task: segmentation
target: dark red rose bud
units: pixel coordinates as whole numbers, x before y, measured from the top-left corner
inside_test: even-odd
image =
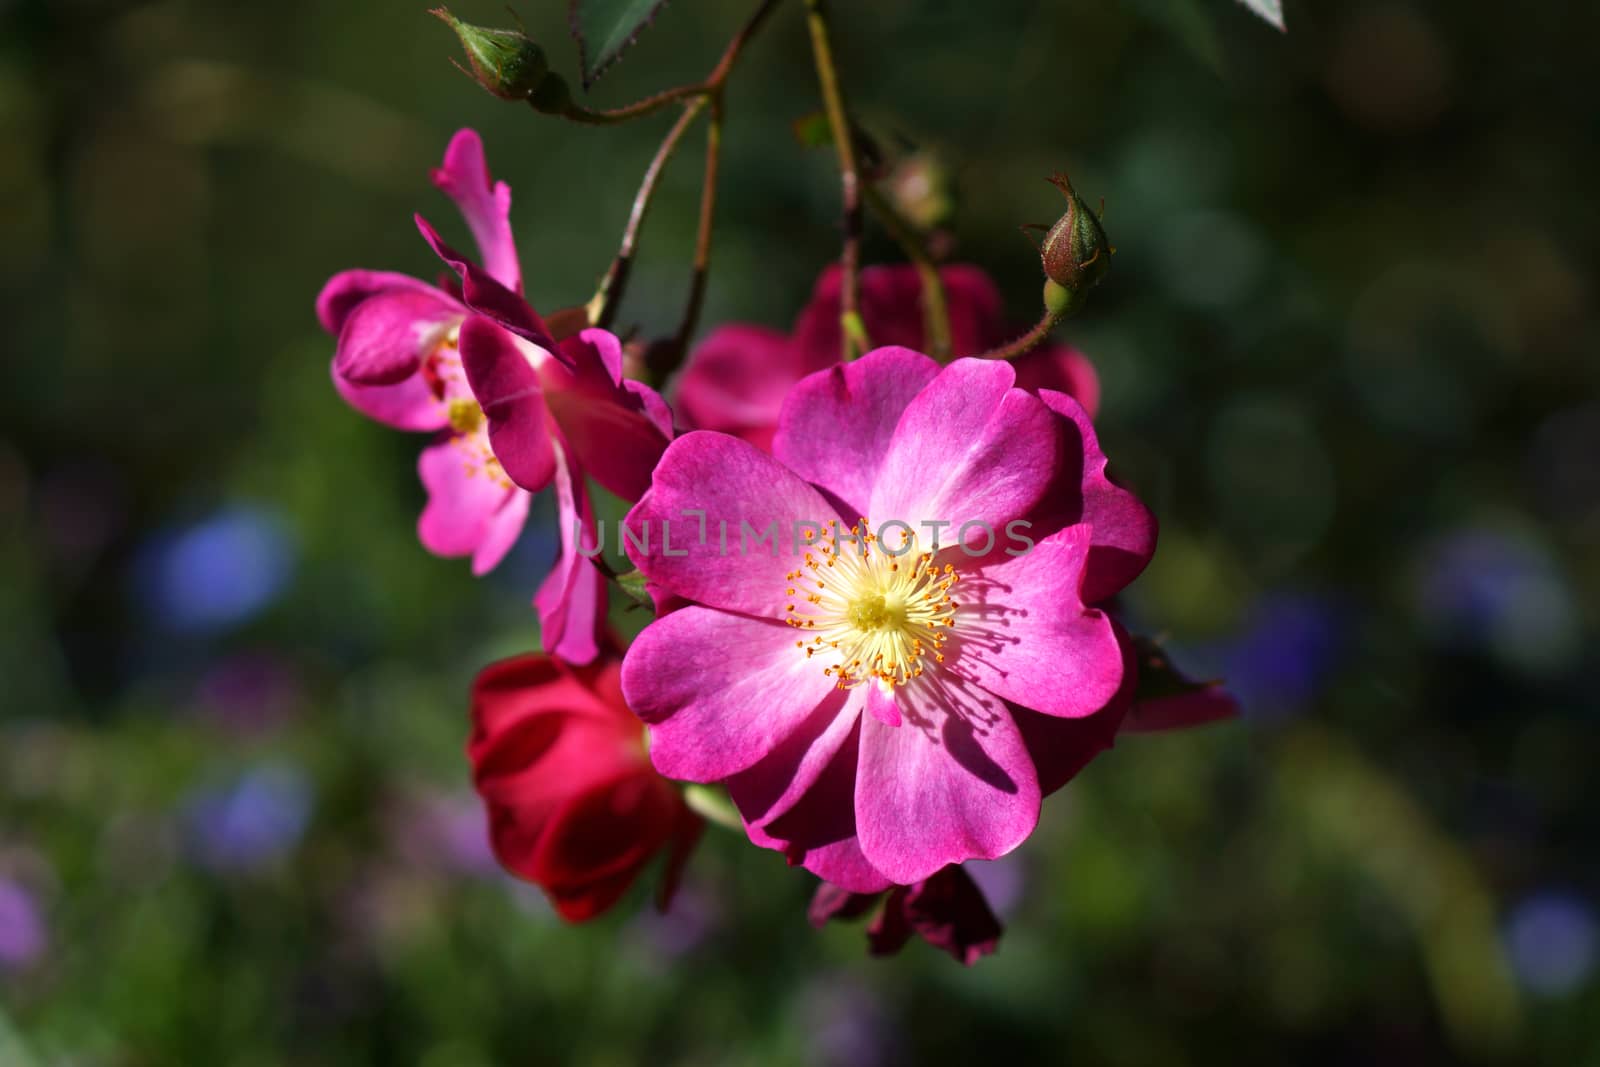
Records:
[[[669,854],[659,902],[665,908],[686,859],[703,827],[703,821],[688,809],[678,788],[655,772],[646,753],[644,728],[623,702],[620,686],[620,656],[609,650],[591,665],[575,668],[546,655],[524,655],[490,665],[474,680],[472,702],[473,731],[468,748],[476,788],[485,803],[494,853],[509,871],[543,888],[561,917],[576,922],[597,916],[616,903],[660,851]]]
[[[1042,265],[1048,280],[1045,289],[1045,302],[1050,311],[1057,316],[1069,315],[1080,306],[1089,291],[1109,271],[1114,250],[1109,244],[1099,216],[1076,193],[1066,175],[1057,173],[1048,180],[1068,199],[1068,209],[1047,232],[1040,247]]]

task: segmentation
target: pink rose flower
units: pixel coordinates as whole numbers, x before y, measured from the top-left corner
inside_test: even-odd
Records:
[[[436,440],[423,449],[418,471],[429,498],[418,523],[420,541],[440,557],[471,556],[474,574],[487,573],[503,558],[524,526],[530,497],[508,479],[490,450],[483,416],[467,383],[458,352],[458,331],[470,312],[457,295],[417,279],[393,272],[352,270],[333,276],[317,298],[317,313],[324,327],[338,338],[332,376],[340,395],[361,413],[401,430],[433,432]],[[433,182],[456,202],[497,278],[509,288],[520,289],[520,270],[508,223],[510,191],[503,182],[491,186],[480,139],[474,131],[462,130],[450,141],[441,166],[433,172]]]
[[[448,247],[420,215],[416,224],[432,248],[460,278],[459,294],[394,272],[348,271],[332,278],[318,299],[319,317],[339,337],[333,368],[336,388],[357,409],[396,428],[435,432],[418,465],[429,498],[417,527],[424,546],[443,556],[471,555],[475,574],[489,571],[503,558],[524,526],[531,494],[555,486],[562,552],[536,596],[545,649],[574,663],[586,663],[598,654],[597,632],[605,612],[605,577],[578,549],[579,536],[592,547],[597,535],[586,486],[587,476],[626,499],[637,499],[672,432],[670,414],[661,398],[643,384],[623,381],[620,341],[607,331],[590,329],[559,341],[522,297],[520,270],[509,227],[510,188],[490,180],[478,134],[462,129],[451,141],[433,181],[457,202],[480,250],[482,266]]]
[[[769,452],[783,401],[790,388],[806,375],[838,363],[840,352],[840,272],[835,264],[820,275],[810,301],[790,334],[755,325],[729,324],[714,330],[695,350],[677,386],[675,405],[683,425],[692,428],[717,430],[738,436]],[[869,267],[860,274],[860,311],[873,344],[926,350],[921,280],[910,264]],[[973,266],[954,265],[941,268],[951,329],[952,353],[957,357],[976,355],[1012,340],[999,291],[985,273]],[[1044,344],[1015,361],[1018,387],[1033,390],[1047,388],[1073,395],[1093,417],[1098,406],[1099,384],[1093,367],[1084,356],[1066,345]]]
[[[679,438],[664,453],[648,493],[628,515],[628,554],[661,592],[689,603],[649,624],[626,655],[622,680],[628,704],[651,727],[651,761],[668,778],[726,783],[751,837],[852,893],[920,883],[953,862],[1004,855],[1032,833],[1041,801],[1115,738],[1133,679],[1132,645],[1098,605],[1142,571],[1154,550],[1155,520],[1134,496],[1110,482],[1087,413],[1073,398],[1053,390],[1023,391],[1006,362],[961,359],[945,367],[908,348],[885,348],[801,380],[784,403],[771,456],[738,437],[699,430]],[[795,523],[831,524],[820,544],[791,536]],[[846,539],[870,526],[865,553]],[[951,523],[935,545],[932,521]]]

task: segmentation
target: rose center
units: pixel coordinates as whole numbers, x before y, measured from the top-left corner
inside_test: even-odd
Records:
[[[948,594],[959,578],[952,565],[935,566],[932,552],[918,552],[915,535],[903,531],[896,551],[881,544],[865,519],[844,533],[835,522],[812,551],[806,551],[802,568],[787,575],[786,622],[807,635],[795,644],[809,658],[822,657],[825,674],[835,679],[840,689],[874,678],[887,687],[902,685],[923,673],[927,658],[942,664],[949,628],[958,606]]]

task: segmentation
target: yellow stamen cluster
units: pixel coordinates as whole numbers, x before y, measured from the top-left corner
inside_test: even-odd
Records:
[[[483,476],[500,488],[509,489],[514,487],[491,448],[486,431],[486,417],[481,407],[467,389],[458,351],[459,325],[449,330],[440,340],[429,359],[425,369],[435,396],[444,402],[447,422],[453,433],[451,443],[461,455],[467,477]]]
[[[795,644],[809,658],[821,656],[829,663],[823,670],[842,690],[873,678],[886,687],[900,686],[923,674],[926,656],[943,663],[949,628],[958,606],[949,595],[959,578],[952,565],[935,566],[933,552],[916,552],[915,536],[903,530],[899,554],[884,550],[865,517],[850,528],[851,543],[834,521],[813,550],[805,552],[802,568],[788,574],[785,607],[787,623],[807,634]]]
[[[447,403],[447,418],[452,429],[458,434],[470,434],[476,432],[484,423],[484,413],[476,401],[470,397],[457,396],[449,399]]]

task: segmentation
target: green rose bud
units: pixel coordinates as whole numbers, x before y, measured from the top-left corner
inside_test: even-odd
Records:
[[[1056,174],[1049,179],[1065,196],[1069,205],[1065,214],[1048,230],[1040,248],[1043,269],[1050,282],[1064,290],[1064,295],[1046,288],[1046,302],[1054,301],[1069,310],[1075,310],[1087,293],[1110,269],[1110,257],[1115,251],[1109,244],[1099,216],[1076,194],[1065,174]]]
[[[519,31],[483,28],[463,22],[442,7],[430,12],[450,26],[464,47],[472,76],[491,94],[506,100],[525,100],[545,82],[549,69],[543,49]]]

